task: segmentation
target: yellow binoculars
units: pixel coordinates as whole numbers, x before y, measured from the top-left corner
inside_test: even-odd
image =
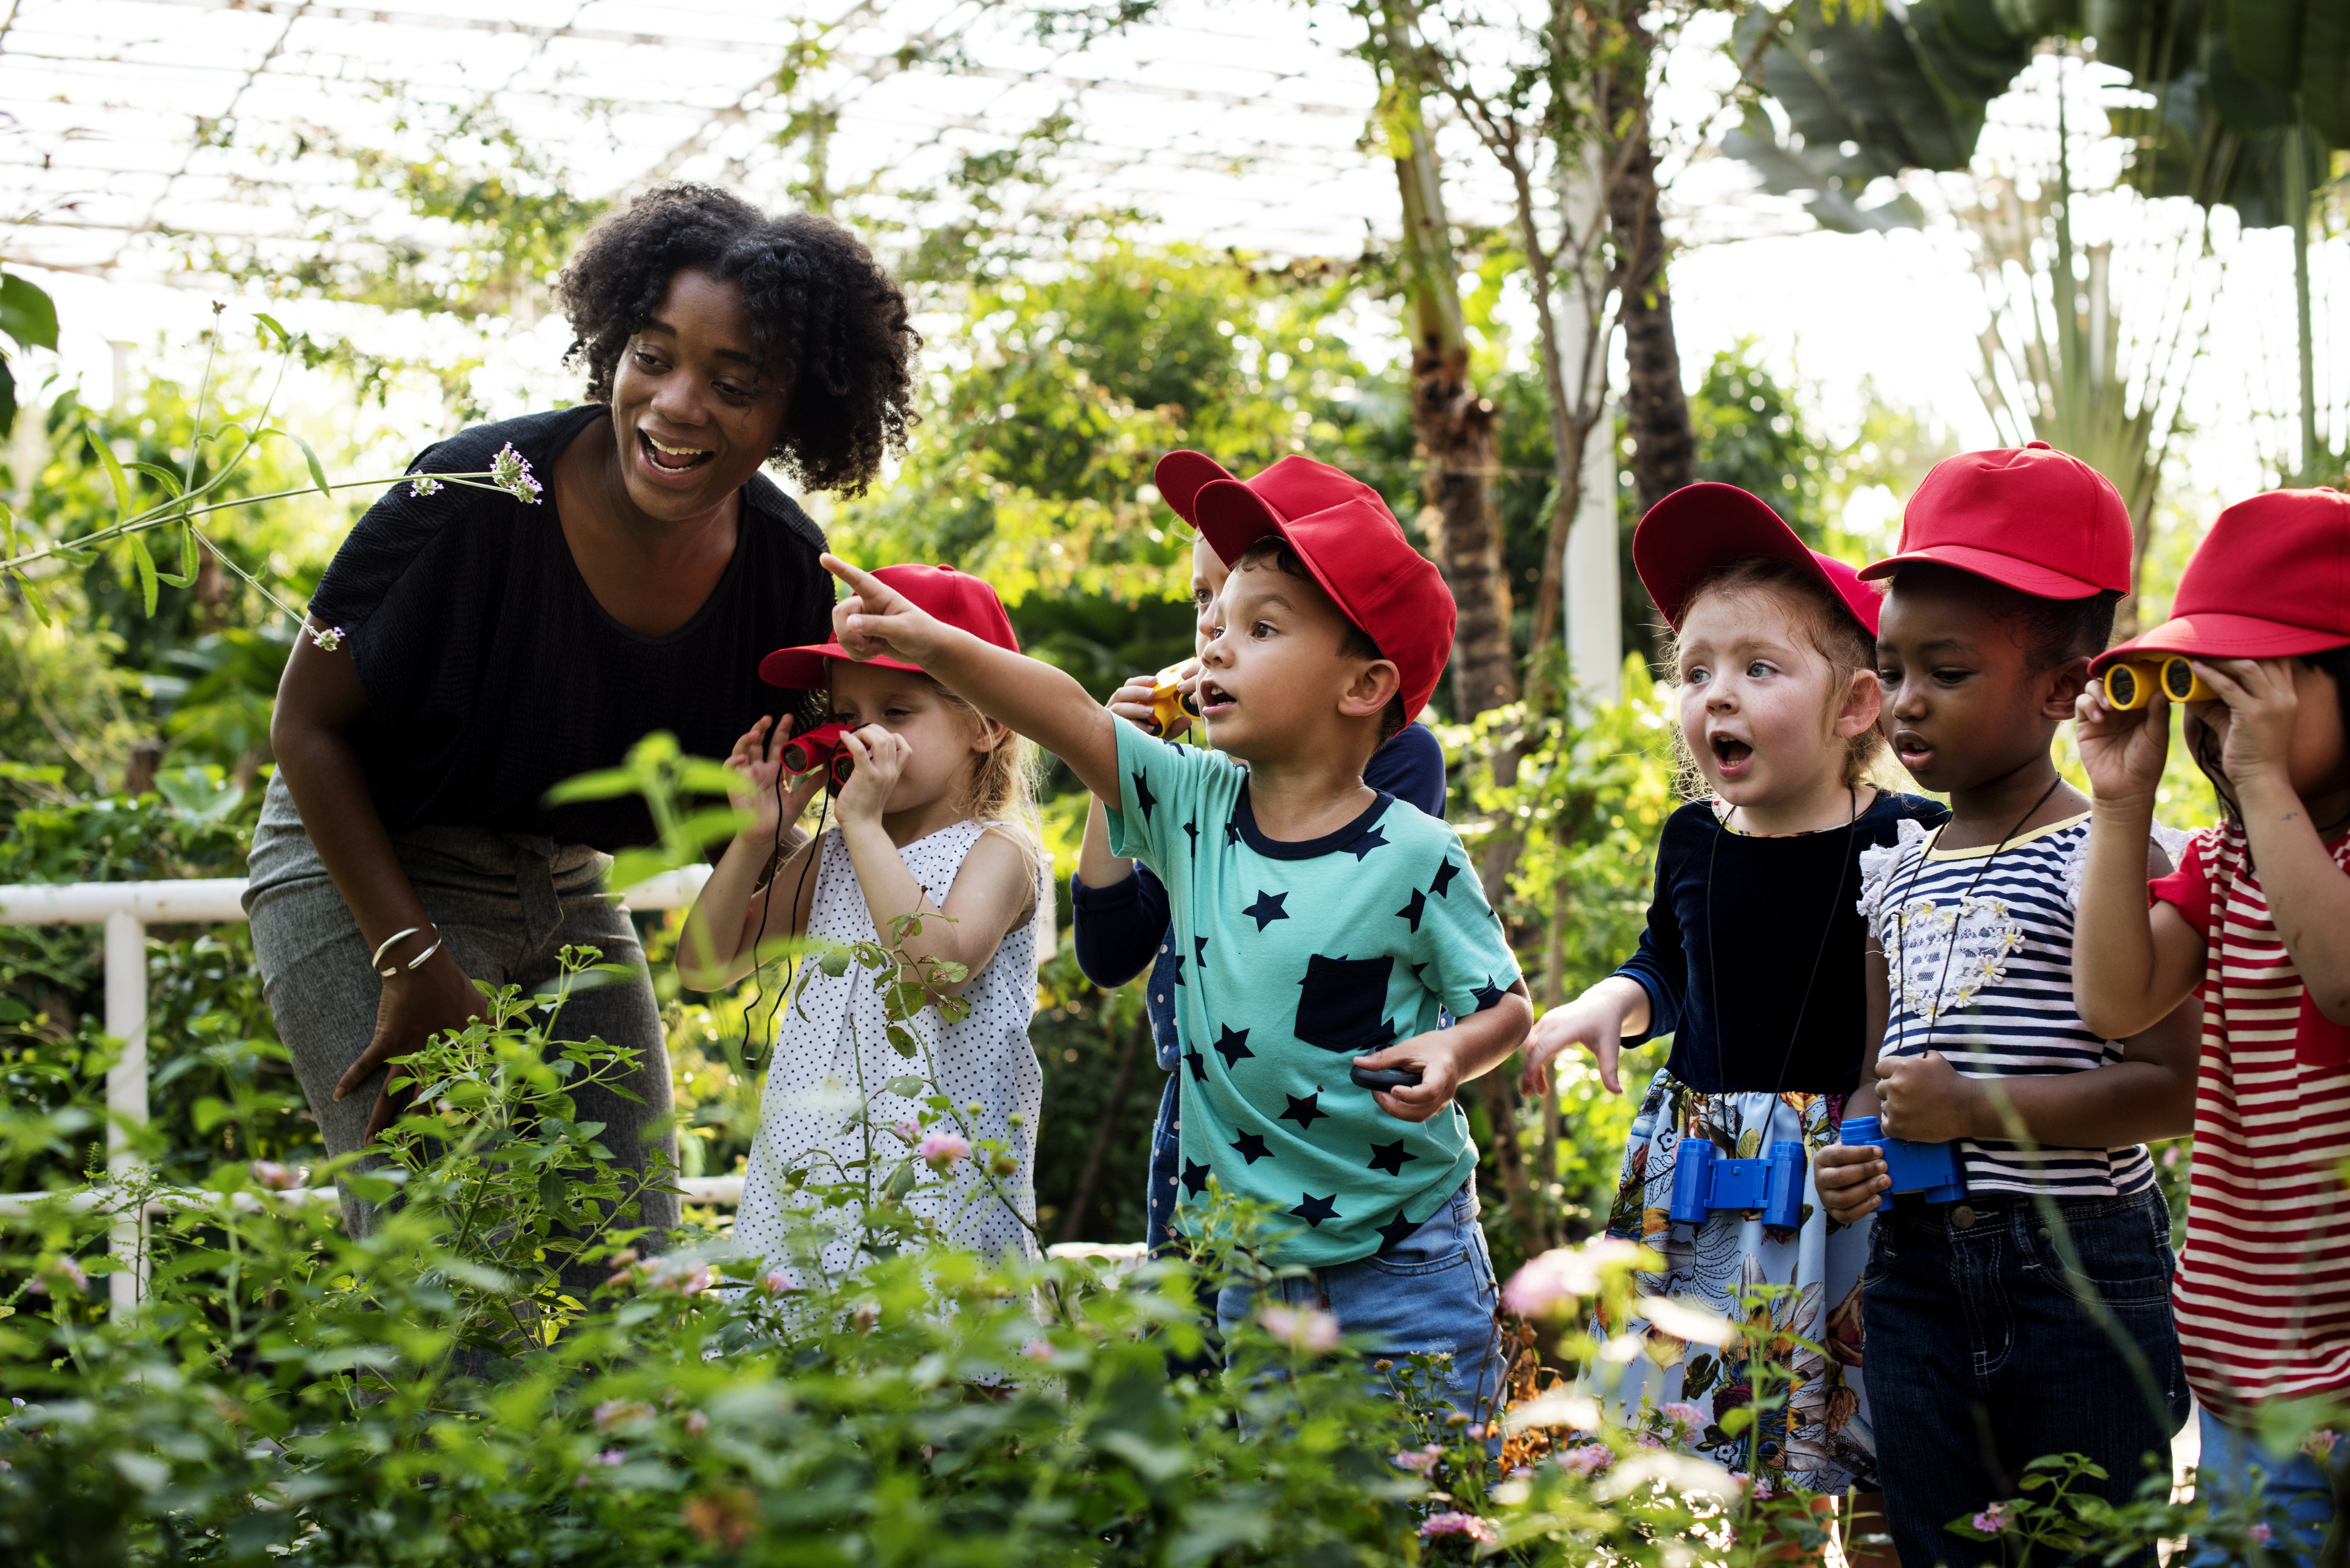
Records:
[[[2107,669],[2103,679],[2107,706],[2119,711],[2136,710],[2150,702],[2158,688],[2171,702],[2181,703],[2214,700],[2218,694],[2200,680],[2187,657],[2174,655],[2118,662]]]
[[[1155,676],[1150,703],[1151,717],[1143,727],[1155,737],[1169,739],[1187,732],[1201,715],[1196,695],[1183,690],[1178,669],[1170,668],[1160,671]]]

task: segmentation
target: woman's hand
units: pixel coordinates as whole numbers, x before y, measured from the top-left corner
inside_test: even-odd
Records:
[[[1889,1136],[1914,1142],[1942,1143],[1973,1136],[1983,1095],[1980,1082],[1962,1075],[1939,1051],[1919,1054],[1880,1058],[1877,1066],[1881,1129]]]
[[[868,725],[843,737],[843,747],[854,760],[855,767],[847,783],[841,787],[834,807],[842,828],[847,829],[879,824],[913,747],[904,737],[877,725]]]
[[[2102,681],[2093,680],[2075,701],[2075,741],[2096,802],[2111,805],[2142,803],[2150,811],[2164,769],[2169,738],[2169,700],[2158,689],[2147,707],[2123,711],[2107,706]]]
[[[825,782],[827,775],[822,767],[794,777],[789,786],[779,790],[776,784],[782,773],[781,750],[793,732],[795,721],[788,715],[779,722],[763,716],[736,743],[726,763],[743,782],[743,788],[730,794],[733,806],[750,815],[753,820],[736,836],[762,846],[774,844],[780,822],[796,823],[806,805]]]
[[[432,1034],[463,1028],[481,1014],[482,995],[444,947],[413,972],[391,959],[396,974],[383,982],[375,1033],[370,1044],[338,1082],[334,1098],[338,1101],[359,1090],[378,1068],[398,1062],[422,1048]],[[413,1094],[412,1087],[392,1094],[390,1078],[400,1075],[395,1066],[374,1103],[366,1135],[370,1141],[380,1135],[405,1110]]]

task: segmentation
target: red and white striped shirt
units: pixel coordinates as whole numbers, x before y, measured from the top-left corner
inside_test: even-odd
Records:
[[[2151,884],[2150,900],[2171,903],[2207,940],[2202,1037],[2187,1236],[2175,1282],[2174,1304],[2190,1385],[2204,1405],[2222,1412],[2248,1403],[2350,1387],[2350,1194],[2337,1168],[2350,1154],[2350,1031],[2326,1019],[2314,1005],[2273,925],[2241,828],[2231,823],[2197,834],[2174,873]],[[2350,863],[2350,836],[2332,849],[2337,868]]]

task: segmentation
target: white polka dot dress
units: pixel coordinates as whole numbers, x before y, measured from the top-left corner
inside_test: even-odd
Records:
[[[1038,940],[1051,891],[1039,867],[1036,917],[1007,936],[962,993],[972,1008],[964,1022],[948,1026],[929,1008],[915,1022],[930,1059],[902,1057],[889,1042],[882,1002],[869,971],[853,964],[839,977],[826,975],[810,961],[806,989],[785,1004],[734,1231],[743,1252],[784,1260],[785,1207],[815,1207],[785,1191],[783,1178],[796,1167],[815,1181],[866,1183],[875,1196],[909,1148],[892,1127],[915,1123],[921,1106],[885,1089],[890,1081],[910,1074],[930,1077],[956,1107],[972,1141],[1001,1139],[1018,1165],[1009,1177],[987,1177],[981,1154],[962,1160],[945,1181],[917,1167],[923,1179],[908,1205],[941,1225],[955,1244],[988,1254],[1035,1254],[1033,1176],[1035,1135],[1041,1108],[1042,1073],[1027,1034],[1035,998]],[[808,934],[846,943],[879,940],[841,834],[836,827],[823,836]],[[900,858],[931,899],[943,905],[962,863],[989,825],[967,820],[900,847]],[[858,1265],[855,1214],[835,1210],[823,1220],[842,1233],[824,1250],[824,1270],[836,1275]],[[962,1110],[975,1101],[983,1109],[975,1117]]]

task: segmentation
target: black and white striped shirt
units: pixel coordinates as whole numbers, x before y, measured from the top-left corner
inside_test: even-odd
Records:
[[[1893,1002],[1878,1060],[1938,1050],[1961,1073],[1973,1077],[2035,1076],[2083,1071],[2124,1059],[2121,1044],[2099,1039],[2079,1018],[2071,979],[2074,906],[2090,820],[2085,813],[1993,846],[1940,852],[1921,829],[1864,861],[1862,909],[1886,954]],[[2136,1194],[2154,1181],[2153,1165],[2143,1145],[2109,1149],[2049,1148],[2020,1143],[1960,1141],[1969,1191],[2091,1197]]]

